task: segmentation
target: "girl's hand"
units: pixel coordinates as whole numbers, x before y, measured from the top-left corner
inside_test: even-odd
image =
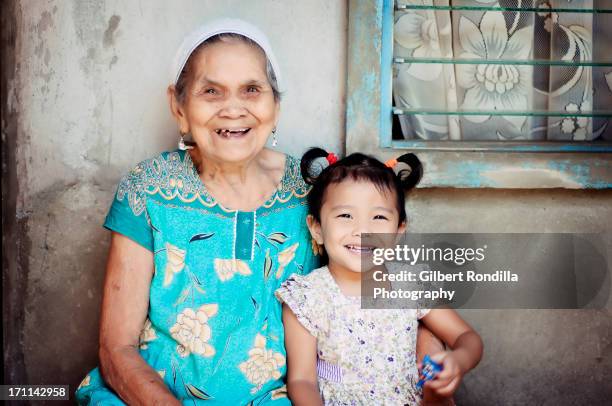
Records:
[[[480,336],[452,309],[432,309],[426,316],[421,319],[425,325],[438,337],[442,339],[454,351],[450,352],[438,352],[430,356],[433,360],[443,365],[443,369],[434,380],[425,382],[424,387],[432,391],[438,396],[449,397],[456,391],[464,375],[478,364],[482,356],[483,346]]]
[[[427,381],[424,386],[432,390],[437,395],[443,397],[450,397],[458,388],[464,374],[464,372],[461,368],[459,363],[455,356],[454,352],[450,351],[451,352],[440,352],[432,355],[431,359],[436,362],[443,365],[443,370],[438,374],[434,380]]]

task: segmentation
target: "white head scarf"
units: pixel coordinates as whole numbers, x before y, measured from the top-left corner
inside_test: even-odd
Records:
[[[171,78],[173,84],[176,84],[183,69],[189,57],[198,46],[208,39],[216,35],[227,33],[239,34],[252,40],[261,47],[270,63],[277,81],[278,88],[282,91],[282,86],[279,66],[266,35],[255,26],[242,20],[225,18],[213,21],[200,27],[187,36],[183,41],[176,54],[172,65]]]

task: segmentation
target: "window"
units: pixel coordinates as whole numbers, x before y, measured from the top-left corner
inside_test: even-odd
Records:
[[[600,188],[612,187],[611,151],[612,127],[612,63],[608,62],[610,51],[587,47],[588,30],[576,23],[576,19],[589,23],[588,28],[610,30],[612,11],[595,9],[601,1],[581,2],[576,13],[568,13],[572,2],[563,1],[564,8],[546,7],[544,1],[479,0],[449,1],[411,0],[350,0],[349,5],[349,62],[347,112],[347,151],[363,150],[375,152],[382,158],[396,156],[403,150],[417,150],[427,166],[424,186],[539,188],[543,187]],[[574,42],[561,38],[567,27],[571,27]],[[437,43],[425,43],[428,34],[438,36]],[[488,98],[482,89],[494,91],[500,96]],[[559,14],[579,16],[572,19],[560,19]],[[601,47],[611,47],[603,39]]]

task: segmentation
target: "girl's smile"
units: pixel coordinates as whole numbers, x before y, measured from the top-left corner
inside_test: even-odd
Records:
[[[403,231],[404,227],[399,225],[399,214],[395,206],[395,197],[390,190],[379,190],[373,183],[362,181],[345,180],[339,183],[330,184],[326,190],[325,197],[321,210],[321,223],[311,220],[311,231],[317,242],[324,246],[329,257],[329,267],[331,272],[363,272],[362,265],[369,264],[374,248],[380,247],[369,234],[384,234],[393,235]]]

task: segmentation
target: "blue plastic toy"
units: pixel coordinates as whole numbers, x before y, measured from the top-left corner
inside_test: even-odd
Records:
[[[433,361],[429,356],[430,355],[425,355],[422,364],[422,368],[421,375],[424,377],[419,380],[417,384],[417,388],[422,388],[425,382],[431,380],[435,379],[437,374],[442,371],[443,367],[442,365]]]

